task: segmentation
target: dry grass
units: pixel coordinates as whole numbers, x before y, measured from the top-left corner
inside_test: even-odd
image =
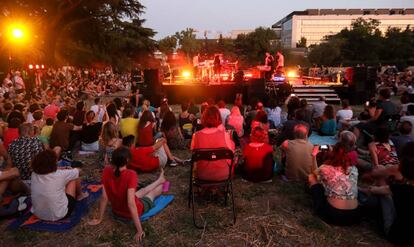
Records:
[[[142,246],[290,246],[389,246],[372,225],[366,223],[352,227],[337,227],[328,225],[313,215],[311,211],[311,198],[305,191],[305,184],[289,183],[277,179],[268,184],[253,184],[245,182],[238,178],[234,179],[234,186],[237,214],[237,224],[231,225],[231,211],[223,207],[219,202],[206,204],[201,203],[198,215],[207,221],[206,227],[201,230],[193,228],[191,211],[187,206],[187,197],[189,177],[189,166],[181,166],[173,168],[166,168],[167,179],[171,181],[170,193],[175,195],[175,200],[171,205],[158,215],[143,224],[146,236]],[[88,215],[83,218],[80,224],[67,233],[48,233],[23,230],[13,232],[5,231],[6,221],[0,222],[0,229],[3,233],[0,239],[0,246],[117,246],[134,246],[132,241],[135,231],[133,226],[115,221],[107,214],[102,224],[98,226],[88,226],[87,222],[96,213],[98,203],[95,203]],[[86,165],[83,172],[98,181],[100,180],[100,173],[95,155],[82,159]],[[158,174],[139,174],[140,181],[154,180]],[[187,159],[191,154],[187,151],[174,152],[178,157]]]
[[[224,208],[221,201],[199,204],[199,216],[207,221],[205,229],[200,230],[193,227],[191,213],[187,206],[187,199],[189,166],[166,168],[166,176],[171,182],[171,193],[175,195],[175,201],[161,213],[143,224],[146,234],[143,246],[336,246],[388,246],[387,242],[381,238],[371,225],[365,224],[353,227],[336,227],[327,225],[312,214],[310,196],[306,193],[304,184],[296,183],[288,183],[278,179],[269,184],[254,184],[245,182],[238,178],[234,179],[234,187],[238,217],[235,225],[231,225],[231,212],[229,208]],[[87,225],[88,219],[92,218],[97,209],[97,202],[89,214],[82,219],[81,223],[68,233],[43,233],[24,230],[13,232],[4,231],[7,222],[2,222],[3,236],[0,240],[0,246],[133,246],[134,226],[112,220],[108,213],[102,225],[93,227]],[[86,165],[84,172],[98,181],[101,176],[94,156],[82,159]],[[139,174],[140,181],[154,180],[157,174]],[[180,158],[188,158],[190,154],[187,150],[176,153]]]

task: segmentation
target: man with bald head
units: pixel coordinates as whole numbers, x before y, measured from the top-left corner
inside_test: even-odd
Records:
[[[285,173],[286,177],[290,180],[301,181],[306,181],[309,175],[316,167],[316,161],[315,157],[313,153],[314,146],[308,140],[308,127],[303,124],[298,124],[294,126],[294,140],[286,140],[282,143],[281,148],[286,154]]]

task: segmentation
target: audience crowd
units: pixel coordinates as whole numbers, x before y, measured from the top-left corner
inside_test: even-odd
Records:
[[[225,148],[235,153],[235,169],[229,170],[230,160],[200,161],[195,164],[194,177],[210,181],[223,181],[233,174],[238,175],[246,182],[270,183],[275,175],[288,182],[302,182],[308,184],[316,214],[329,224],[344,225],[356,224],[376,209],[379,213],[377,219],[381,222],[384,234],[391,241],[400,245],[414,244],[414,240],[409,223],[414,220],[414,154],[414,105],[409,91],[402,93],[400,105],[391,100],[393,87],[385,83],[379,88],[378,97],[368,101],[363,112],[355,112],[345,98],[339,108],[329,104],[323,97],[312,103],[294,96],[289,97],[283,105],[274,100],[265,103],[254,99],[250,105],[244,105],[239,94],[231,107],[223,101],[208,100],[199,107],[190,101],[182,103],[180,112],[173,112],[167,98],[163,98],[156,107],[133,87],[128,97],[105,100],[102,96],[121,90],[130,90],[130,76],[115,74],[109,69],[102,72],[63,68],[56,70],[47,70],[43,75],[37,75],[34,88],[27,89],[19,71],[7,75],[0,90],[1,138],[0,153],[2,160],[2,168],[0,172],[0,201],[9,193],[31,194],[32,212],[42,220],[55,221],[71,216],[77,202],[89,195],[81,190],[81,164],[73,160],[73,153],[96,153],[102,173],[103,194],[99,206],[99,216],[88,223],[95,226],[103,220],[106,206],[110,204],[114,215],[132,220],[137,230],[135,240],[142,240],[144,233],[139,217],[154,206],[154,199],[162,193],[166,180],[163,169],[167,166],[183,165],[187,162],[173,155],[172,149],[192,150],[214,148]],[[161,173],[156,181],[138,190],[138,173],[157,172]],[[26,209],[25,200],[20,198],[14,208],[0,206],[0,216]],[[317,146],[309,140],[312,135],[322,140]],[[334,145],[326,145],[322,141],[328,139],[337,141]],[[63,164],[71,163],[73,168]]]

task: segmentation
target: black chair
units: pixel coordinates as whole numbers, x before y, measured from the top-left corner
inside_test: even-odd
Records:
[[[188,199],[188,207],[192,209],[193,222],[195,227],[202,229],[203,227],[197,224],[196,219],[196,213],[195,196],[194,187],[202,188],[209,187],[220,187],[224,188],[225,196],[224,204],[227,208],[229,194],[231,194],[232,207],[233,217],[233,225],[236,221],[236,215],[234,197],[232,182],[232,173],[234,162],[234,156],[233,151],[225,148],[217,148],[215,149],[199,149],[193,150],[191,161],[190,180]],[[194,173],[194,166],[196,162],[201,161],[217,161],[220,160],[232,160],[228,166],[229,170],[229,174],[228,178],[222,181],[214,181],[202,180],[196,177]]]

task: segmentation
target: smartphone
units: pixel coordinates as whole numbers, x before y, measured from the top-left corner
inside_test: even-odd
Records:
[[[320,150],[328,150],[328,148],[329,150],[328,145],[321,145],[320,148]]]
[[[368,106],[369,106],[370,102],[368,101],[366,101],[365,105]]]

